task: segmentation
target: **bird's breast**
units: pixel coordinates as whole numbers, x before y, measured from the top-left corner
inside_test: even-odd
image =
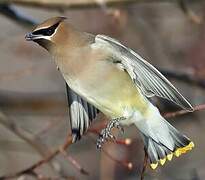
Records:
[[[71,57],[59,65],[58,65],[63,74],[64,78],[70,87],[72,89],[86,100],[95,106],[104,113],[109,116],[113,117],[117,117],[122,116],[129,111],[131,114],[134,109],[143,109],[146,105],[146,101],[132,81],[128,74],[123,70],[117,67],[116,65],[109,61],[99,53],[93,56],[84,55],[83,57]]]

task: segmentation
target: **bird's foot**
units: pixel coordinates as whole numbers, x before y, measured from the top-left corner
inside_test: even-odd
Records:
[[[118,129],[122,132],[124,132],[124,130],[122,126],[121,126],[119,122],[121,122],[119,121],[126,119],[123,117],[119,117],[121,118],[116,118],[111,120],[107,125],[106,128],[102,130],[97,141],[97,148],[101,148],[104,143],[110,139],[115,140],[115,136],[113,135],[111,131],[113,128],[117,128]]]

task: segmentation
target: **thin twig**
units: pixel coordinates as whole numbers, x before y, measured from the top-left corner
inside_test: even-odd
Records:
[[[93,8],[100,7],[101,3],[99,3],[99,0],[79,0],[71,1],[59,0],[55,1],[51,0],[3,0],[2,4],[3,3],[11,3],[20,5],[25,6],[29,6],[33,7],[54,9],[61,10],[70,9]],[[125,5],[146,1],[144,0],[103,0],[103,1],[106,5],[107,6],[116,6]]]
[[[185,13],[190,20],[196,24],[198,24],[198,25],[202,24],[203,20],[202,17],[199,16],[193,11],[189,8],[185,0],[178,0],[178,3],[183,12]]]
[[[132,170],[133,169],[133,165],[132,162],[125,161],[119,160],[114,157],[108,152],[103,148],[101,148],[101,151],[108,157],[113,161],[118,164],[122,165],[122,166],[127,168],[128,170]],[[96,142],[92,137],[92,141],[95,145],[96,143]]]
[[[145,174],[146,169],[148,161],[148,155],[146,150],[144,147],[144,156],[143,169],[142,170],[140,179],[143,180],[144,180]]]
[[[166,118],[170,118],[178,116],[183,115],[190,113],[189,111],[185,110],[179,110],[179,111],[164,113],[164,115],[162,115]],[[198,105],[194,107],[194,112],[202,110],[205,110],[205,104],[200,104],[202,105]]]
[[[27,174],[32,172],[37,168],[53,159],[55,156],[62,152],[66,150],[72,142],[72,138],[70,134],[67,138],[66,142],[61,146],[48,155],[47,157],[41,160],[29,167],[25,169],[14,174],[4,176],[0,177],[0,180],[4,180],[5,179],[18,177],[24,174]],[[129,162],[122,161],[118,160],[113,157],[107,152],[104,149],[103,152],[114,161],[123,165],[129,169],[132,169],[132,164]],[[168,118],[183,115],[189,113],[189,112],[185,110],[181,110],[181,111],[172,112],[164,114],[164,117]],[[204,110],[205,108],[205,104],[201,104],[194,107],[194,111]],[[145,168],[147,163],[147,155],[145,155],[144,164],[142,172],[141,178],[144,177]],[[95,133],[97,132],[92,130],[91,132]]]
[[[89,172],[82,167],[72,156],[68,155],[68,153],[64,150],[62,149],[61,153],[62,153],[65,158],[70,162],[71,162],[72,165],[81,173],[85,175],[89,175]]]
[[[19,12],[16,8],[11,6],[12,5],[6,4],[4,4],[0,3],[0,13],[16,22],[22,25],[27,27],[31,27],[35,25],[36,25],[37,22],[34,19],[30,18],[22,13],[23,12]]]
[[[133,167],[132,163],[130,162],[119,160],[112,156],[112,155],[102,148],[103,149],[101,149],[104,154],[106,155],[112,160],[118,164],[119,164],[127,168],[127,169],[131,170]]]
[[[69,9],[84,8],[99,7],[99,0],[80,0],[70,1],[60,0],[56,1],[52,0],[3,0],[2,3],[12,3],[26,6],[30,6],[34,7],[34,6],[43,8],[58,9]],[[112,6],[127,5],[135,3],[141,3],[166,2],[176,2],[176,0],[101,0],[108,6]],[[191,3],[194,2],[199,2],[203,0],[198,0],[192,1],[194,0],[186,0]]]
[[[97,127],[93,128],[89,128],[88,131],[90,133],[97,135],[99,135],[101,130],[105,128],[106,126],[107,125],[103,122]],[[129,138],[125,138],[127,139],[115,139],[114,141],[110,141],[116,144],[128,146],[132,143],[132,140]]]
[[[56,156],[62,152],[62,151],[67,149],[70,145],[72,143],[72,139],[71,135],[68,135],[68,136],[65,143],[61,146],[49,154],[48,156],[34,164],[32,166],[28,167],[25,169],[16,173],[4,176],[2,176],[1,175],[0,180],[3,180],[11,178],[15,178],[25,174],[28,174],[32,172],[37,168],[50,161]]]
[[[2,125],[17,136],[24,141],[34,149],[43,157],[45,157],[45,151],[43,151],[43,149],[45,150],[45,146],[41,145],[34,140],[30,137],[29,137],[28,133],[24,133],[23,129],[19,128],[21,127],[16,126],[16,124],[12,122],[12,120],[7,117],[4,113],[0,111],[0,124]]]
[[[64,119],[61,117],[62,118],[57,118],[57,119],[51,122],[49,122],[49,124],[39,132],[38,133],[34,135],[34,139],[39,137],[46,133],[50,130],[54,128],[61,123]]]

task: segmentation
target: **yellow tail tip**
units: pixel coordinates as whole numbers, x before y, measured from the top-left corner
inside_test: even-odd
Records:
[[[188,146],[192,148],[196,147],[195,146],[195,144],[191,141]]]
[[[170,162],[171,161],[173,156],[173,153],[169,154],[168,153],[167,158]]]
[[[188,151],[192,150],[193,146],[194,148],[194,143],[191,141],[187,146],[180,148],[177,149],[174,153],[176,157],[178,157],[182,154],[186,153]]]
[[[170,161],[172,160],[174,154],[177,158],[178,157],[182,154],[186,153],[188,151],[193,150],[191,149],[195,147],[193,146],[195,146],[193,142],[191,141],[187,146],[180,148],[177,149],[173,152],[167,155],[165,158],[161,159],[156,163],[151,163],[150,166],[152,170],[153,168],[153,170],[157,168],[159,163],[162,165],[164,165],[166,161],[166,159]]]
[[[181,155],[181,151],[179,150],[182,148],[180,148],[178,149],[174,152],[174,154],[177,158],[178,157]]]
[[[160,159],[160,164],[163,165],[164,165],[166,161],[166,157],[162,159]]]
[[[153,170],[157,168],[158,164],[158,163],[159,162],[150,164],[150,166]]]

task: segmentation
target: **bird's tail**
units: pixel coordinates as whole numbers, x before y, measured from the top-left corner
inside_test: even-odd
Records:
[[[165,161],[167,160],[171,161],[174,154],[177,157],[189,151],[194,147],[194,143],[187,137],[181,133],[165,120],[160,114],[157,109],[157,111],[155,111],[155,117],[154,115],[152,119],[145,120],[145,123],[142,125],[136,123],[136,124],[141,131],[143,135],[143,138],[146,150],[150,161],[150,165],[152,169],[153,169],[157,168],[158,164],[164,165]],[[146,124],[146,127],[144,127],[144,124]],[[146,129],[145,131],[142,129]]]
[[[158,142],[151,137],[143,134],[145,146],[148,156],[150,160],[150,165],[152,169],[153,169],[157,168],[158,164],[164,165],[164,164],[166,161],[167,160],[171,161],[174,154],[177,158],[178,157],[182,154],[186,153],[186,152],[191,150],[194,146],[194,143],[188,138],[177,130],[170,124],[168,122],[164,121],[167,124],[169,132],[170,138],[173,142],[173,147],[167,147],[165,143],[161,142],[158,138]]]

